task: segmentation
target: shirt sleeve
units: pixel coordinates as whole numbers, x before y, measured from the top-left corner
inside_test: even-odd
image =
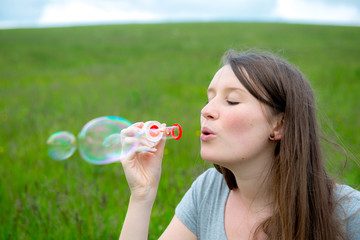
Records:
[[[209,170],[201,175],[195,180],[190,188],[186,193],[178,205],[175,210],[175,214],[186,227],[197,236],[199,236],[199,221],[200,215],[199,217],[200,211],[202,198],[207,190],[206,184],[206,180],[210,172]]]
[[[349,206],[347,214],[347,231],[349,235],[349,239],[352,240],[360,240],[360,192],[359,192],[355,190],[351,193],[350,192],[350,197]]]
[[[339,192],[338,196],[339,196],[342,211],[341,212],[342,217],[344,220],[345,224],[345,228],[348,234],[350,240],[360,240],[360,192],[346,185],[340,185],[338,188]]]

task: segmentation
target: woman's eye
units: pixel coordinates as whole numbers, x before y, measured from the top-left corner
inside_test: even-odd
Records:
[[[227,100],[227,103],[230,105],[236,105],[240,103],[238,102],[236,102]]]

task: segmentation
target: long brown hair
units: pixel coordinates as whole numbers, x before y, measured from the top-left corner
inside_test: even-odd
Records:
[[[263,230],[269,239],[294,240],[323,240],[347,239],[335,212],[336,202],[333,191],[335,184],[328,175],[323,160],[320,147],[318,125],[316,117],[316,106],[313,91],[308,81],[298,69],[284,60],[271,54],[246,53],[241,54],[230,50],[225,56],[224,64],[229,64],[239,80],[248,91],[260,101],[268,106],[274,113],[283,114],[283,130],[281,140],[277,141],[274,154],[274,161],[271,168],[274,184],[273,188],[274,196],[274,205],[273,214],[258,227],[256,232]],[[223,174],[229,188],[234,189],[238,187],[232,171],[215,164],[216,169]]]

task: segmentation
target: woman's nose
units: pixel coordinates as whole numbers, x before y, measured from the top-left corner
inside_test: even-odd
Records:
[[[213,103],[211,102],[210,101],[207,105],[206,104],[202,110],[201,109],[201,114],[204,118],[209,119],[217,119],[218,117],[218,112],[215,107]]]

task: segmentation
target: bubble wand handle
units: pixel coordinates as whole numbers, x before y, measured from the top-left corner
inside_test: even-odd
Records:
[[[182,129],[179,124],[175,124],[169,127],[163,127],[159,122],[155,121],[146,121],[142,127],[140,132],[134,136],[138,139],[134,143],[130,148],[133,151],[123,151],[127,152],[127,156],[130,152],[146,152],[156,146],[159,141],[164,138],[171,138],[175,140],[179,140],[182,135]],[[123,149],[129,148],[128,146],[124,147],[123,145]],[[124,135],[120,138],[124,140]],[[123,133],[118,134],[121,136]]]
[[[161,139],[165,137],[170,137],[170,136],[175,140],[179,140],[182,136],[182,129],[180,125],[178,124],[174,124],[173,126],[167,127],[162,127],[160,123],[156,121],[146,121],[142,129],[142,132],[145,138],[150,141],[154,143],[157,143]]]

